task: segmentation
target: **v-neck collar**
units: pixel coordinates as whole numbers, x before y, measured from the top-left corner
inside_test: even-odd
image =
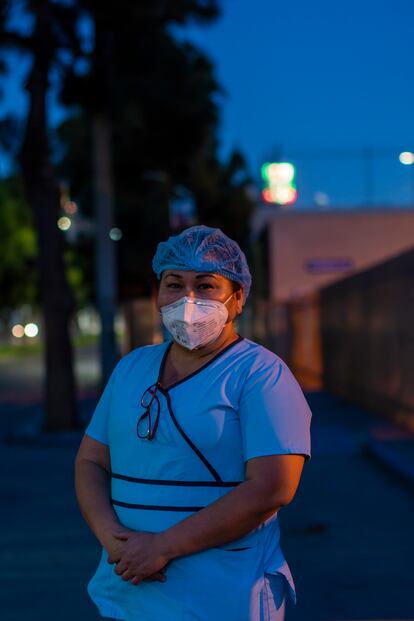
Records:
[[[227,351],[240,342],[245,339],[242,336],[238,335],[238,338],[221,350],[219,352],[203,365],[188,375],[167,387],[164,387],[160,381],[166,362],[168,354],[173,344],[173,340],[168,344],[163,355],[160,366],[158,376],[158,381],[161,390],[167,392],[190,379],[205,369]]]

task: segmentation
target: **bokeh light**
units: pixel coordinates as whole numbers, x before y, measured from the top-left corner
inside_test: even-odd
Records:
[[[63,208],[65,212],[71,215],[75,214],[78,210],[77,204],[73,201],[69,201],[64,204]]]
[[[288,162],[273,162],[263,164],[261,168],[262,178],[264,182],[263,199],[267,202],[282,205],[292,204],[296,201],[297,195],[295,180],[295,169],[294,165]]]
[[[12,328],[11,330],[12,334],[15,338],[21,338],[24,336],[25,330],[24,332],[24,327],[20,324],[15,324]]]
[[[414,162],[414,153],[412,152],[407,151],[400,153],[399,160],[402,164],[407,165],[412,165]]]
[[[34,323],[29,323],[25,325],[24,330],[24,334],[29,337],[32,338],[36,337],[39,331],[38,326]]]
[[[320,191],[319,191],[314,194],[314,201],[317,206],[321,207],[325,207],[329,206],[329,202],[330,202],[328,194],[324,192]]]
[[[123,234],[122,233],[121,229],[117,228],[113,228],[110,230],[109,237],[114,241],[119,241],[122,237]]]
[[[65,231],[69,229],[71,225],[71,221],[69,217],[64,216],[60,218],[59,219],[57,223],[59,229],[63,231]]]

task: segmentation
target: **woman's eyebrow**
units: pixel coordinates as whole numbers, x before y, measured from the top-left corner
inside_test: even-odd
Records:
[[[169,273],[165,275],[165,278],[172,277],[182,279],[183,277],[181,275],[173,273]]]
[[[208,278],[206,277],[213,278],[214,280],[218,280],[216,276],[214,274],[210,273],[200,273],[195,276],[195,279]],[[166,273],[164,277],[165,279],[169,277],[177,278],[179,279],[183,279],[183,276],[179,274],[173,273]]]
[[[208,277],[212,278],[216,280],[217,280],[216,276],[213,274],[209,273],[205,273],[203,274],[199,274],[194,278],[198,279]]]

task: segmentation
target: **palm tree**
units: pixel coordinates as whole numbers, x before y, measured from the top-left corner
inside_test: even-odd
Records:
[[[76,50],[75,15],[73,8],[46,0],[27,0],[18,7],[34,18],[34,27],[30,34],[23,34],[8,27],[8,20],[16,3],[2,2],[0,18],[0,47],[3,51],[12,48],[31,54],[32,64],[26,85],[29,104],[24,136],[19,155],[19,159],[26,197],[33,211],[38,243],[38,265],[41,301],[44,319],[46,380],[45,391],[45,430],[74,429],[77,422],[73,357],[69,329],[69,323],[75,308],[73,296],[66,277],[64,259],[64,240],[57,226],[60,208],[60,192],[51,160],[47,116],[47,97],[51,69],[57,58],[57,54],[62,48]]]
[[[216,0],[187,0],[183,2],[175,0],[142,0],[136,3],[126,0],[118,0],[115,12],[113,2],[106,0],[78,0],[79,8],[88,16],[93,29],[94,47],[89,59],[90,70],[87,75],[80,76],[74,71],[67,77],[63,92],[63,100],[70,104],[80,104],[90,123],[92,143],[92,179],[96,228],[96,293],[102,328],[101,337],[101,384],[106,384],[117,356],[117,350],[114,332],[114,317],[118,295],[115,247],[108,235],[114,222],[115,200],[113,155],[114,120],[119,112],[120,101],[116,101],[117,89],[122,83],[125,97],[121,103],[121,107],[131,102],[131,89],[125,93],[125,84],[132,85],[137,78],[142,80],[142,62],[149,51],[162,54],[165,50],[156,47],[159,39],[164,41],[166,28],[173,23],[184,23],[191,17],[205,22],[214,19],[218,12]],[[144,225],[145,220],[141,217],[141,233],[139,237],[141,242],[147,235]],[[134,91],[136,109],[140,109],[139,88]],[[161,225],[168,230],[168,211]],[[121,139],[127,142],[129,138],[127,134],[128,128]],[[154,214],[150,215],[154,223]]]

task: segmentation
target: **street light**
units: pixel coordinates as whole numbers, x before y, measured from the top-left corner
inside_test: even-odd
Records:
[[[414,153],[409,151],[405,151],[400,153],[399,157],[399,161],[404,165],[412,165],[414,162]]]

